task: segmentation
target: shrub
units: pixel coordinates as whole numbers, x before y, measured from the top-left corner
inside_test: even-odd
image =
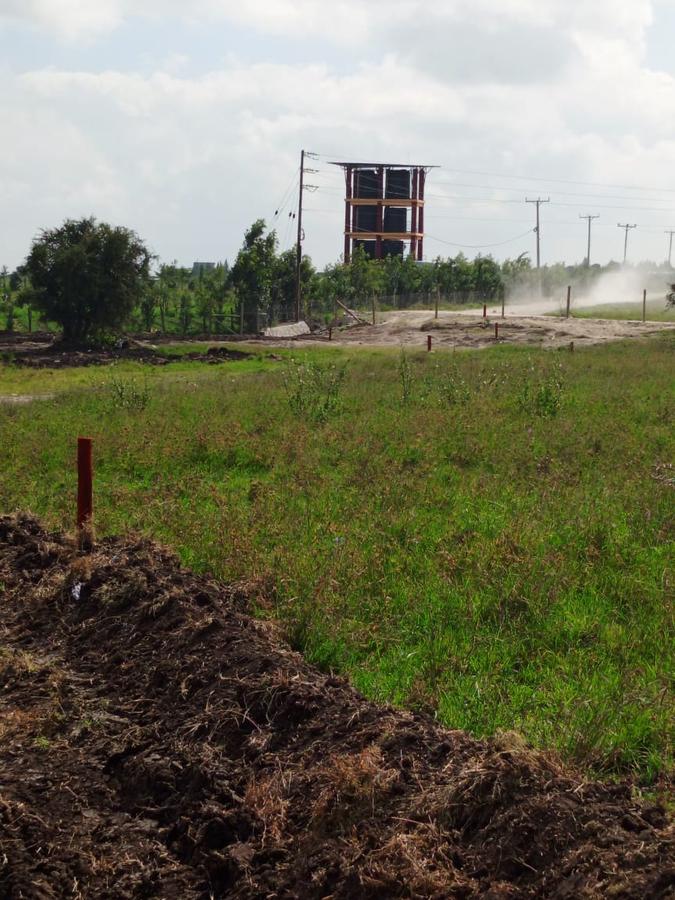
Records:
[[[302,416],[313,422],[318,423],[326,421],[330,415],[337,413],[341,406],[341,389],[346,373],[346,367],[339,367],[333,364],[322,364],[309,360],[298,361],[292,358],[284,373],[284,384],[290,408],[297,415]]]

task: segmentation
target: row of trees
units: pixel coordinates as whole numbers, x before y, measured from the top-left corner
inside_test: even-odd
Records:
[[[158,265],[136,233],[89,219],[65,222],[60,228],[43,231],[33,244],[25,264],[11,274],[5,267],[0,272],[0,309],[7,331],[19,324],[30,330],[34,320],[61,325],[67,341],[83,342],[121,328],[179,334],[253,332],[267,324],[295,317],[296,250],[279,253],[276,234],[260,219],[248,229],[234,263],[185,269],[175,263]],[[371,260],[359,249],[348,266],[340,262],[317,271],[305,255],[301,262],[302,314],[309,319],[329,319],[340,303],[354,307],[367,306],[376,297],[381,305],[403,308],[438,297],[445,302],[468,303],[494,300],[506,294],[540,292],[553,297],[572,281],[583,289],[602,273],[620,266],[568,267],[560,264],[534,270],[526,253],[499,263],[488,255],[469,260],[462,254],[421,264],[408,256]]]

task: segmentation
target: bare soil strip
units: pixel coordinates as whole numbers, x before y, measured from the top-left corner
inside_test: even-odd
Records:
[[[453,312],[441,311],[435,320],[433,310],[405,310],[382,314],[375,325],[361,325],[333,331],[333,343],[372,346],[408,346],[422,349],[426,343],[426,335],[432,335],[433,347],[482,349],[500,343],[527,345],[547,349],[568,346],[573,341],[577,346],[598,344],[611,341],[645,337],[662,331],[675,330],[675,323],[623,321],[606,319],[574,318],[567,319],[541,315],[516,315],[508,313],[503,320],[497,311],[484,319],[480,312],[472,311]],[[303,343],[313,340],[309,337],[298,339]],[[497,338],[495,338],[495,324],[499,325]]]
[[[46,533],[31,517],[0,517],[0,625],[4,642],[0,657],[0,896],[10,898],[334,898],[667,898],[675,893],[675,838],[662,807],[636,801],[628,784],[592,784],[544,754],[532,752],[514,737],[484,742],[438,727],[431,718],[368,703],[343,681],[317,671],[284,644],[271,628],[245,614],[248,598],[262,589],[224,586],[184,570],[167,551],[145,540],[106,539],[85,557],[63,535]]]

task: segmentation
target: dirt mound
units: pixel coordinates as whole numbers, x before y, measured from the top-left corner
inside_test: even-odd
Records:
[[[16,365],[34,368],[58,368],[108,365],[121,360],[140,362],[147,364],[161,366],[184,360],[200,361],[212,364],[216,364],[227,361],[249,358],[251,354],[244,351],[223,347],[213,347],[208,349],[206,353],[196,352],[173,356],[164,355],[149,346],[134,345],[108,349],[92,350],[63,349],[57,342],[32,346],[25,350],[21,344],[12,355],[11,362]]]
[[[629,786],[588,783],[512,738],[483,743],[437,726],[432,719],[367,703],[343,681],[316,671],[281,642],[272,629],[244,612],[254,588],[225,587],[185,571],[168,552],[146,541],[105,539],[90,556],[81,556],[63,535],[46,533],[33,519],[0,517],[0,625],[2,629],[0,717],[0,896],[11,898],[89,897],[94,898],[432,898],[662,898],[675,896],[674,839],[662,809],[633,800]]]

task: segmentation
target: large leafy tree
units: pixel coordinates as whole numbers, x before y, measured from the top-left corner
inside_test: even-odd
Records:
[[[79,220],[67,220],[61,227],[43,231],[33,243],[25,268],[34,289],[34,303],[49,320],[57,322],[62,328],[65,342],[78,344],[87,342],[107,332],[119,330],[141,299],[147,287],[151,254],[137,235],[131,230],[97,222],[93,217]]]
[[[285,321],[294,320],[296,305],[297,253],[294,247],[278,255],[274,269],[271,293],[272,300],[271,313],[273,317]],[[310,256],[302,255],[300,272],[302,305],[301,316],[308,316],[309,299],[311,295],[315,271]]]
[[[231,269],[231,283],[237,293],[240,307],[243,303],[244,328],[248,333],[258,330],[257,314],[259,309],[269,314],[272,300],[272,286],[276,265],[277,238],[274,231],[266,233],[265,220],[256,220],[245,234],[244,242]]]

